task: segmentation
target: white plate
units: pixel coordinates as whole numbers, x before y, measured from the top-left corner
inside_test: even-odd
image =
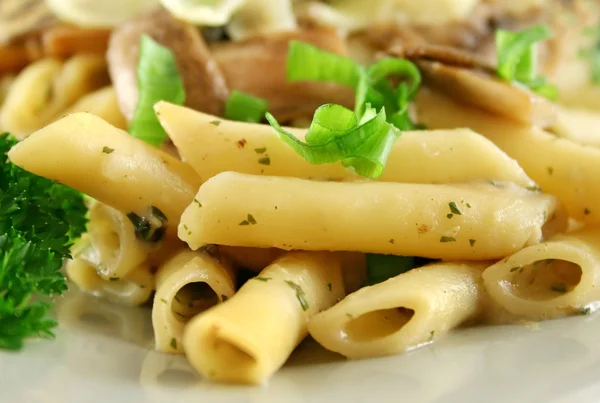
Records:
[[[72,292],[58,305],[57,314],[60,325],[56,340],[31,343],[20,353],[0,352],[0,402],[5,403],[236,403],[311,403],[352,402],[469,403],[523,402],[574,403],[600,402],[600,314],[543,323],[537,328],[514,326],[462,329],[432,344],[400,356],[350,362],[335,354],[327,352],[311,341],[302,344],[284,368],[265,387],[247,387],[210,384],[196,376],[184,357],[159,354],[152,351],[152,333],[149,309],[117,307],[95,298]]]

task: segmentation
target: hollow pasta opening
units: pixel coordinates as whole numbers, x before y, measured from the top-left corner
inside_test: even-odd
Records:
[[[345,330],[349,339],[359,342],[382,338],[393,334],[402,329],[412,318],[414,314],[413,310],[403,307],[371,311],[351,320],[345,325]]]
[[[523,299],[536,301],[540,301],[553,299],[571,291],[581,282],[582,270],[580,266],[574,263],[568,261],[557,259],[543,259],[521,267],[515,267],[508,269],[511,275],[510,284],[513,294]]]
[[[224,368],[232,366],[235,366],[239,368],[255,366],[257,359],[247,351],[238,345],[224,338],[216,336],[213,345],[215,354],[219,357],[220,362]]]
[[[177,319],[183,322],[187,322],[191,318],[215,305],[219,302],[219,297],[207,282],[194,282],[184,285],[176,294],[172,302],[171,307],[172,311]]]

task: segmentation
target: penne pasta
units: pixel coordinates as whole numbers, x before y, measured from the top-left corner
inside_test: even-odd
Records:
[[[557,121],[551,129],[551,132],[561,137],[583,145],[588,145],[596,147],[600,147],[600,112],[590,111],[586,110],[563,107],[559,109]]]
[[[225,171],[232,171],[249,174],[329,179],[359,179],[357,175],[340,164],[328,164],[314,165],[307,162],[279,138],[277,133],[271,126],[229,121],[161,101],[155,107],[159,120],[178,149],[183,159],[189,163],[201,177],[208,178]],[[534,185],[517,163],[484,138],[469,130],[457,130],[405,132],[395,143],[390,154],[386,168],[379,180],[389,182],[422,183],[454,183],[481,180],[494,180],[512,182],[525,186]],[[306,131],[302,129],[289,129],[302,140]]]
[[[136,236],[134,226],[124,214],[99,202],[93,202],[89,209],[88,235],[89,241],[83,248],[89,248],[88,259],[94,262],[98,268],[97,274],[105,280],[118,279],[125,276],[146,261],[152,251],[152,249],[148,243],[140,241]]]
[[[89,112],[102,119],[113,126],[126,131],[128,125],[126,120],[119,108],[116,94],[113,87],[105,87],[82,97],[73,105],[64,112],[64,115],[81,112]]]
[[[447,262],[428,265],[405,273],[373,286],[363,288],[348,296],[331,308],[314,316],[309,323],[309,332],[314,339],[326,348],[350,358],[360,358],[396,354],[432,341],[461,324],[474,319],[481,313],[485,303],[485,291],[481,277],[482,270],[488,265],[484,262],[471,263],[459,262]]]
[[[318,182],[293,178],[265,177],[226,172],[209,179],[200,189],[195,200],[182,215],[178,236],[193,249],[212,243],[234,246],[261,247],[276,247],[282,249],[353,251],[448,259],[475,260],[501,258],[527,245],[538,243],[542,238],[542,228],[546,222],[560,219],[566,227],[566,217],[554,217],[558,205],[552,196],[508,185],[502,188],[486,183],[467,185],[428,185],[367,182],[359,183]]]
[[[339,254],[295,252],[286,254],[260,273],[259,277],[250,280],[229,300],[192,319],[186,328],[184,336],[184,347],[191,364],[204,376],[214,380],[255,384],[265,383],[276,370],[280,368],[295,348],[307,334],[307,324],[310,318],[318,312],[331,306],[345,295],[341,273],[341,264]]]
[[[200,184],[200,179],[189,166],[164,152],[150,146],[89,113],[76,113],[68,116],[42,129],[12,149],[9,156],[12,162],[35,174],[57,181],[80,191],[126,214],[138,222],[150,222],[153,232],[141,235],[148,239],[160,235],[155,229],[174,228],[186,206],[193,201],[194,193]]]
[[[229,268],[205,252],[195,252],[184,249],[175,253],[173,257],[164,263],[157,272],[157,289],[152,310],[152,317],[155,339],[155,347],[157,351],[172,353],[184,353],[182,339],[184,328],[187,322],[196,315],[203,312],[216,304],[232,297],[234,293],[234,279]]]
[[[67,275],[72,282],[76,284],[78,288],[84,292],[101,297],[116,303],[129,306],[141,305],[147,302],[150,298],[155,288],[155,283],[154,276],[151,272],[151,268],[146,265],[142,265],[133,270],[122,278],[115,278],[105,279],[98,274],[98,266],[89,260],[83,257],[77,257],[72,260],[68,261],[66,267],[66,271]]]
[[[470,127],[489,138],[509,155],[517,160],[531,178],[537,182],[545,192],[555,195],[564,205],[569,215],[573,218],[591,224],[600,222],[600,212],[594,207],[600,204],[600,178],[595,174],[600,168],[600,151],[594,147],[588,147],[553,135],[538,128],[519,125],[495,117],[475,109],[462,106],[444,97],[425,91],[420,91],[417,99],[420,119],[432,128]]]
[[[585,313],[597,309],[597,302],[600,298],[600,231],[596,228],[585,228],[568,234],[560,234],[553,237],[546,242],[523,249],[486,269],[483,275],[485,285],[491,297],[509,312],[531,320],[544,320],[579,313]]]
[[[41,60],[27,67],[14,81],[7,95],[0,114],[0,127],[12,133],[15,137],[22,139],[45,125],[58,118],[60,113],[64,111],[81,97],[109,83],[105,60],[101,56],[89,55],[78,55],[63,63],[57,59],[49,58]]]

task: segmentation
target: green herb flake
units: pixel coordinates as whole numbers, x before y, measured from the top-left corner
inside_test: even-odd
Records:
[[[118,277],[111,277],[110,276],[109,281],[118,281],[121,279]]]
[[[257,276],[252,278],[255,280],[256,280],[264,282],[268,282],[268,281],[273,279],[269,277],[268,277]]]
[[[526,189],[532,192],[541,192],[542,189],[538,186],[528,186],[524,189]]]
[[[193,202],[197,204],[200,208],[203,207],[201,203],[200,203],[196,197],[195,199],[194,197]]]
[[[160,301],[165,304],[167,304],[167,300],[163,298],[160,298]]]
[[[332,291],[332,283],[328,283],[327,286],[328,291]]]
[[[458,215],[462,215],[462,213],[458,208],[455,202],[451,202],[450,201],[449,206],[451,213]]]
[[[248,223],[252,225],[256,225],[257,223],[257,222],[254,217],[250,214],[248,214],[247,219]]]
[[[113,153],[116,150],[107,146],[104,146],[102,149],[102,153],[109,154]]]
[[[230,298],[226,295],[222,294],[221,297],[222,302],[225,302]]]
[[[258,154],[262,154],[266,152],[267,148],[266,147],[263,147],[259,148],[255,148],[254,151]]]
[[[562,293],[566,293],[567,291],[566,285],[563,283],[557,283],[551,285],[551,290],[557,292]]]
[[[472,208],[471,204],[467,203],[466,204],[467,208]]]
[[[510,269],[510,271],[511,273],[516,271],[522,268],[520,267],[522,266],[517,266]]]
[[[221,121],[219,120],[214,120],[209,122],[210,124],[215,126],[218,127],[221,123]]]
[[[476,242],[476,240],[474,239],[469,239],[470,246],[474,246],[474,245]]]
[[[433,340],[435,332],[433,329],[431,332],[430,330],[430,335],[429,339],[430,341]]]
[[[584,211],[584,215],[588,215],[592,213],[591,212],[588,208],[585,208]]]
[[[243,226],[245,226],[249,225],[249,222],[247,220],[244,220],[242,221],[237,225]]]
[[[177,349],[177,340],[174,338],[172,338],[170,344],[171,348],[175,350]]]
[[[260,158],[258,161],[259,164],[265,165],[269,166],[271,162],[269,157],[268,156],[266,157]]]
[[[443,236],[440,238],[440,242],[443,243],[452,242],[456,242],[456,238],[447,236]]]
[[[548,166],[547,169],[548,174],[551,175],[553,174],[554,170],[554,168],[550,166]]]
[[[453,218],[454,214],[450,213],[448,214],[447,215],[448,220],[449,219]]]
[[[292,281],[288,280],[284,281],[294,290],[296,294],[296,298],[297,298],[301,306],[304,311],[308,310],[309,308],[308,302],[306,301],[305,294],[301,286]]]
[[[589,307],[585,307],[581,310],[581,314],[585,315],[589,315],[591,312],[591,308]]]

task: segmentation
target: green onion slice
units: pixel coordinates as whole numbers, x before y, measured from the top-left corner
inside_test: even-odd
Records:
[[[137,76],[139,92],[139,100],[129,130],[132,135],[154,146],[160,146],[167,136],[154,112],[153,105],[161,100],[180,105],[185,102],[185,91],[182,79],[177,68],[175,57],[169,49],[157,43],[147,35],[142,35],[140,46],[140,55],[137,70]]]
[[[268,109],[268,102],[265,100],[243,92],[235,90],[231,92],[231,93],[226,103],[224,116],[226,119],[245,122],[256,123],[260,122]]]

